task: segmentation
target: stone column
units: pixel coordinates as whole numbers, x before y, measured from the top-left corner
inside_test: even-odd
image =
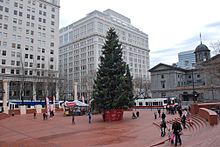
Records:
[[[78,100],[77,95],[77,82],[74,82],[74,100]]]
[[[33,100],[36,101],[36,84],[38,83],[34,82],[33,83]]]
[[[7,103],[9,99],[9,81],[7,80],[3,80],[3,91],[4,89],[3,98],[3,105],[4,113],[8,114],[9,113],[7,105]]]

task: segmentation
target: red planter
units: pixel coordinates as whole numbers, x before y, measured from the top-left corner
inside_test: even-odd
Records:
[[[110,109],[112,110],[105,111],[103,115],[103,120],[106,121],[117,121],[122,120],[123,116],[123,109]]]

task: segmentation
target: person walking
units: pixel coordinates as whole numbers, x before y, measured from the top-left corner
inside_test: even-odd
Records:
[[[139,117],[139,111],[136,112],[136,117]]]
[[[74,124],[75,126],[75,117],[73,112],[72,117],[72,126]]]
[[[162,110],[158,109],[158,117],[160,118],[161,111]]]
[[[166,121],[164,120],[162,120],[160,125],[161,129],[161,137],[164,137],[166,133],[165,131],[166,129]]]
[[[157,119],[157,112],[154,112],[154,118]]]
[[[175,136],[175,146],[177,146],[177,142],[181,143],[180,144],[181,146],[182,142],[181,137],[180,137],[182,129],[181,125],[177,120],[176,118],[172,125],[172,129]]]
[[[88,114],[89,122],[90,125],[91,123],[91,116],[92,118],[91,113],[90,111]]]
[[[181,119],[182,124],[184,129],[186,129],[186,116],[184,114]]]
[[[166,121],[165,120],[166,116],[164,112],[163,112],[161,116],[162,120]]]
[[[34,115],[33,113],[34,116],[34,119],[36,119],[36,111],[34,111]]]

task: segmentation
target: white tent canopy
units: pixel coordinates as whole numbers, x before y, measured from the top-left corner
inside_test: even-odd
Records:
[[[67,106],[75,106],[84,107],[88,107],[89,105],[78,100],[75,100],[70,102],[66,101],[65,104]]]

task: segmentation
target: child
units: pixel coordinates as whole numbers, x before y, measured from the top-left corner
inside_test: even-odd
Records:
[[[174,144],[174,140],[175,136],[173,132],[171,132],[170,139],[171,144]]]

